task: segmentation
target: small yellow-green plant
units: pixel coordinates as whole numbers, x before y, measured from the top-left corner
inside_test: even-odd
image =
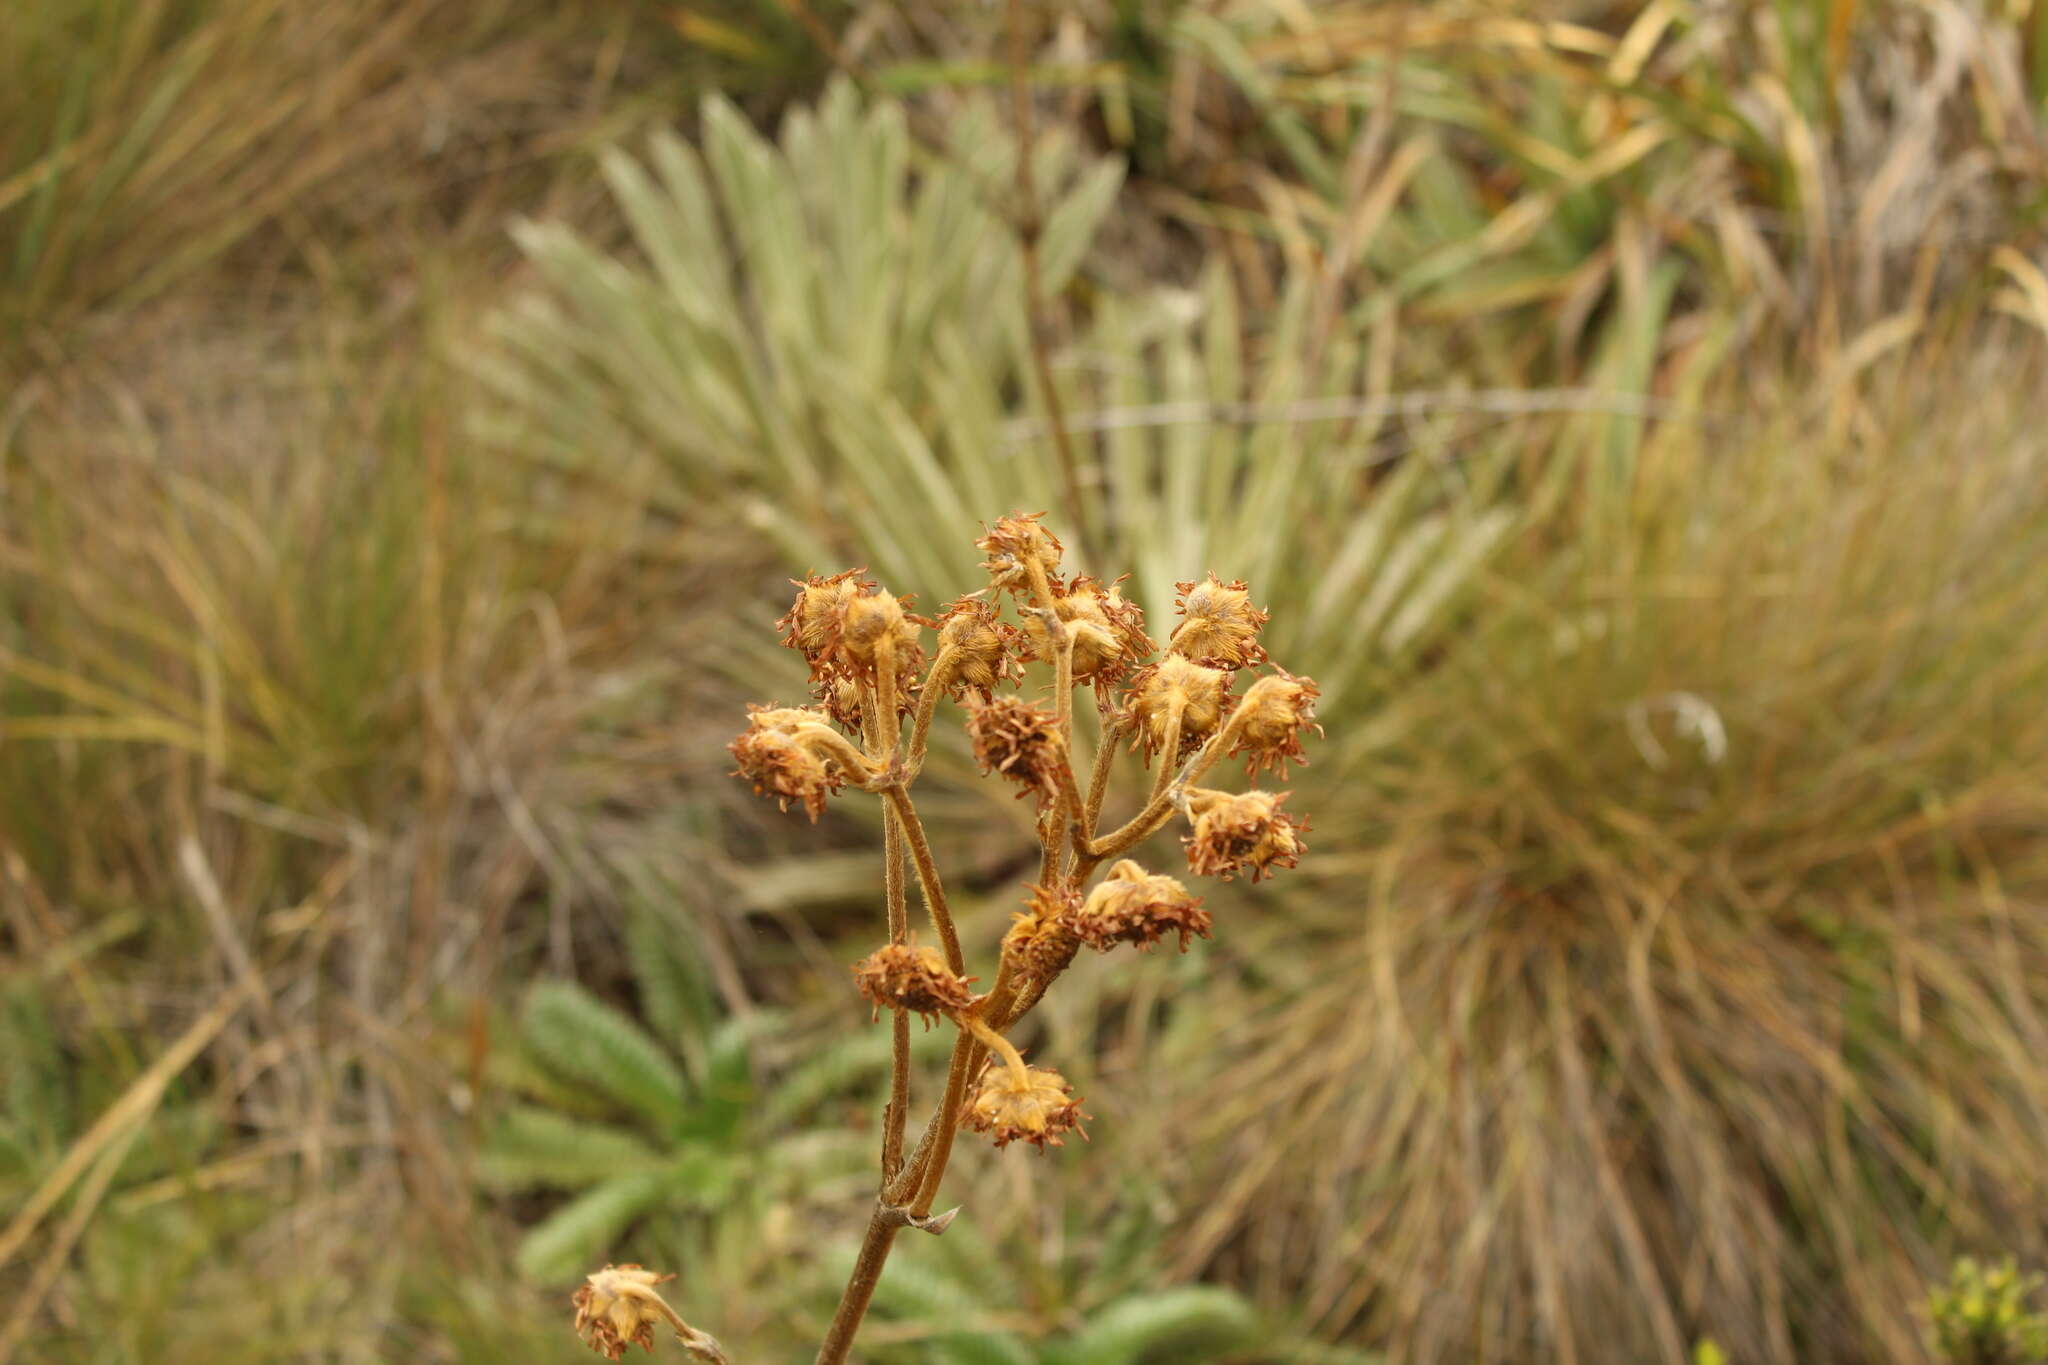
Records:
[[[1209,578],[1180,584],[1180,619],[1156,663],[1140,610],[1111,582],[1062,572],[1063,545],[1031,515],[1002,517],[980,540],[990,584],[926,619],[857,570],[807,578],[780,626],[810,664],[816,705],[754,707],[731,752],[756,791],[817,817],[836,793],[854,787],[884,800],[886,941],[852,967],[860,995],[893,1019],[892,1080],[882,1122],[879,1193],[855,1267],[816,1358],[823,1365],[845,1361],[900,1229],[942,1233],[958,1211],[931,1212],[960,1126],[985,1134],[998,1148],[1020,1140],[1044,1149],[1083,1129],[1081,1101],[1057,1069],[1029,1064],[1007,1036],[1085,946],[1101,951],[1209,936],[1213,918],[1179,880],[1123,856],[1178,817],[1192,874],[1256,879],[1299,861],[1303,828],[1272,791],[1231,792],[1198,785],[1225,757],[1246,757],[1250,774],[1302,760],[1301,736],[1314,726],[1315,683],[1274,667],[1237,693],[1236,682],[1268,662],[1258,637],[1267,619],[1242,583]],[[1027,901],[1004,937],[992,984],[975,991],[942,881],[911,795],[941,698],[966,705],[966,730],[980,765],[1035,801],[1041,864]],[[592,1348],[615,1359],[665,1325],[701,1360],[725,1360],[715,1341],[673,1314],[638,1267],[605,1267],[577,1291],[577,1327]],[[958,1029],[942,1094],[915,1145],[907,1150],[911,1013]],[[1157,766],[1140,808],[1120,825],[1100,830],[1115,753],[1126,741]],[[1091,687],[1102,729],[1084,787],[1074,760],[1074,692]],[[921,891],[936,945],[915,942],[909,924],[906,858]],[[1051,668],[1049,708],[1015,694],[1029,663]],[[937,631],[937,650],[926,667],[924,630]],[[1017,619],[1006,620],[997,604],[1008,597]]]
[[[1966,1256],[1955,1262],[1947,1285],[1933,1289],[1926,1303],[1932,1347],[1944,1365],[2031,1365],[2048,1360],[2048,1314],[2031,1311],[2027,1300],[2043,1286],[2041,1274],[2022,1275],[2012,1258],[1989,1268]]]

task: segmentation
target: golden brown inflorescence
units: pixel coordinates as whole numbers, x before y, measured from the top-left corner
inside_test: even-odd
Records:
[[[1270,614],[1253,606],[1244,581],[1225,583],[1212,573],[1203,581],[1177,583],[1177,602],[1183,619],[1170,636],[1168,650],[1195,661],[1231,671],[1263,662],[1267,655],[1257,639]]]
[[[932,624],[938,630],[940,650],[953,649],[951,672],[944,685],[948,696],[960,702],[971,689],[986,703],[1007,678],[1023,678],[1023,667],[1016,657],[1018,630],[1002,621],[994,605],[973,595],[954,600]]]
[[[1012,924],[1002,942],[1002,954],[1023,981],[1034,984],[1049,983],[1071,964],[1080,943],[1069,921],[1082,905],[1082,898],[1076,891],[1032,885],[1027,909],[1014,915]]]
[[[1242,583],[1210,576],[1178,585],[1180,618],[1157,662],[1142,614],[1117,583],[1063,568],[1064,548],[1033,513],[999,517],[979,538],[988,581],[926,620],[856,570],[804,579],[780,623],[785,643],[805,656],[820,706],[752,708],[746,732],[731,744],[739,772],[760,792],[818,817],[830,795],[848,787],[880,796],[890,865],[883,879],[891,939],[852,967],[862,998],[893,1015],[890,1101],[882,1110],[880,1205],[817,1359],[842,1365],[900,1226],[940,1233],[951,1216],[930,1214],[960,1126],[985,1134],[997,1145],[1058,1146],[1082,1124],[1080,1103],[1058,1070],[1028,1065],[1007,1036],[1069,968],[1080,948],[1179,946],[1211,936],[1214,918],[1188,887],[1125,856],[1180,817],[1188,820],[1187,865],[1194,875],[1260,879],[1300,860],[1302,828],[1270,791],[1234,793],[1200,785],[1225,757],[1246,757],[1252,775],[1304,761],[1303,742],[1315,725],[1316,684],[1269,663],[1260,635],[1268,619]],[[965,731],[980,767],[1035,797],[1039,876],[1003,938],[993,984],[975,995],[936,858],[912,797],[941,702],[966,705]],[[719,1361],[716,1344],[671,1315],[638,1267],[606,1268],[579,1292],[577,1326],[595,1348],[616,1358],[632,1342],[651,1344],[655,1324],[667,1319],[688,1351]],[[945,1090],[918,1139],[904,1128],[911,1101],[907,1014],[956,1028]],[[1127,738],[1152,769],[1129,814],[1103,819]],[[940,946],[910,942],[908,872],[914,870],[919,899]],[[1017,693],[1029,662],[1054,695],[1038,706]],[[1094,750],[1095,766],[1082,782],[1073,768],[1075,747]],[[938,632],[929,670],[920,630]],[[1094,717],[1074,694],[1091,691]],[[889,709],[914,717],[905,728]]]
[[[657,1325],[666,1326],[674,1316],[654,1287],[675,1278],[674,1274],[660,1275],[633,1264],[610,1266],[588,1276],[572,1297],[576,1312],[574,1328],[594,1352],[614,1361],[622,1359],[630,1345],[637,1344],[652,1352]]]
[[[1057,1070],[1035,1066],[1019,1069],[992,1060],[987,1066],[961,1120],[972,1129],[987,1134],[998,1149],[1020,1139],[1040,1148],[1064,1146],[1063,1134],[1078,1131],[1085,1139],[1080,1102]]]
[[[970,709],[967,730],[974,754],[984,774],[993,772],[1020,786],[1019,795],[1035,793],[1042,802],[1059,793],[1057,765],[1065,760],[1055,714],[1013,696],[1000,696]]]
[[[1228,755],[1249,754],[1247,776],[1255,777],[1263,766],[1270,765],[1284,780],[1289,760],[1306,763],[1301,738],[1310,728],[1321,734],[1321,727],[1315,723],[1315,702],[1320,692],[1313,681],[1277,668],[1274,674],[1257,680],[1239,702],[1234,719],[1234,741]]]
[[[1231,674],[1171,654],[1158,663],[1137,672],[1126,694],[1124,721],[1133,731],[1135,745],[1143,747],[1148,761],[1165,746],[1178,718],[1175,752],[1166,756],[1166,761],[1175,764],[1203,745],[1230,713],[1236,701],[1228,692]]]
[[[1078,940],[1103,953],[1124,942],[1148,950],[1168,935],[1177,935],[1180,949],[1185,952],[1191,936],[1209,937],[1212,919],[1197,897],[1191,897],[1181,882],[1169,876],[1148,873],[1131,859],[1117,861],[1103,881],[1090,892],[1080,909],[1069,914],[1068,923]]]
[[[1280,807],[1287,795],[1256,790],[1238,794],[1192,787],[1186,794],[1193,832],[1184,839],[1190,870],[1196,875],[1217,876],[1226,880],[1245,870],[1255,882],[1270,874],[1272,867],[1295,867],[1305,847],[1298,834],[1308,827],[1292,820]]]
[[[746,777],[752,784],[756,793],[776,799],[784,811],[795,801],[815,821],[823,812],[827,798],[850,779],[837,762],[806,740],[804,726],[826,724],[825,714],[805,708],[752,707],[747,729],[727,746],[738,764],[733,775]]]
[[[928,1024],[937,1016],[949,1016],[972,1006],[974,997],[969,985],[975,978],[960,977],[949,969],[942,954],[934,947],[906,943],[885,945],[853,965],[853,972],[859,992],[874,1005],[877,1018],[883,1008],[902,1008],[923,1016]]]

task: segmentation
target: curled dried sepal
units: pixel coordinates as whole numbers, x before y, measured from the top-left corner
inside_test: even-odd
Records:
[[[1277,668],[1273,675],[1261,678],[1248,689],[1236,708],[1230,756],[1249,753],[1248,773],[1254,776],[1267,764],[1284,777],[1288,759],[1305,763],[1300,736],[1311,728],[1322,733],[1313,716],[1319,690],[1312,680]]]
[[[940,648],[953,648],[955,661],[945,689],[955,701],[963,700],[967,690],[972,689],[986,702],[1006,677],[1022,677],[1023,669],[1014,657],[1015,629],[1000,620],[993,604],[971,595],[954,601],[932,624],[938,629]]]
[[[657,1325],[669,1328],[693,1357],[719,1365],[727,1365],[727,1358],[714,1339],[687,1324],[654,1288],[676,1277],[672,1274],[660,1275],[636,1264],[608,1265],[588,1277],[571,1298],[576,1310],[574,1330],[594,1352],[616,1362],[624,1357],[629,1346],[635,1343],[652,1352]]]
[[[1245,581],[1222,582],[1212,571],[1205,580],[1177,583],[1177,604],[1183,619],[1169,638],[1169,651],[1212,667],[1233,670],[1261,662],[1267,656],[1258,642],[1259,633],[1270,615],[1252,605]]]
[[[928,1024],[937,1015],[949,1015],[969,1007],[974,998],[968,984],[977,978],[964,978],[952,972],[936,947],[907,944],[887,944],[853,965],[852,971],[861,994],[875,1006],[876,1018],[882,1008],[904,1008],[923,1016]]]
[[[1065,1079],[1055,1069],[1031,1066],[1019,1071],[992,1058],[962,1113],[962,1122],[971,1129],[988,1134],[998,1148],[1020,1139],[1039,1147],[1064,1146],[1063,1135],[1071,1131],[1087,1136],[1080,1123],[1085,1116]]]
[[[1079,894],[1033,885],[1027,909],[1016,914],[1000,948],[1005,960],[1014,963],[1014,969],[1026,983],[1040,984],[1052,981],[1071,963],[1080,943],[1068,921],[1081,905]]]
[[[1147,873],[1138,863],[1125,858],[1114,865],[1106,878],[1091,891],[1082,906],[1068,920],[1076,937],[1091,947],[1104,953],[1120,943],[1131,943],[1145,951],[1170,934],[1178,934],[1180,950],[1186,951],[1191,934],[1208,938],[1213,919],[1197,897],[1191,897],[1181,882],[1169,876]]]
[[[1227,878],[1246,870],[1255,882],[1270,874],[1272,867],[1295,867],[1305,847],[1298,835],[1308,826],[1296,822],[1280,808],[1287,795],[1257,790],[1239,794],[1192,787],[1186,793],[1187,810],[1192,821],[1192,833],[1184,839],[1190,870],[1197,875]]]
[[[1170,655],[1133,676],[1125,699],[1124,722],[1134,731],[1134,744],[1143,746],[1148,760],[1166,744],[1171,718],[1177,706],[1180,716],[1178,751],[1167,758],[1176,762],[1214,731],[1228,713],[1234,701],[1228,694],[1230,675],[1223,670],[1198,664],[1178,655]]]
[[[1043,799],[1058,793],[1057,765],[1061,760],[1056,715],[1013,696],[1000,696],[971,708],[966,729],[982,773],[996,772],[1021,786],[1020,795],[1033,791]]]
[[[1076,680],[1112,684],[1120,680],[1155,647],[1143,630],[1143,610],[1122,596],[1116,585],[1106,585],[1088,575],[1078,575],[1067,585],[1054,584],[1054,612],[1073,636],[1073,674]],[[1050,664],[1056,658],[1050,629],[1041,615],[1027,614],[1023,623],[1033,659]]]
[[[807,708],[775,707],[750,707],[749,727],[728,746],[738,765],[732,774],[749,780],[757,794],[774,797],[785,812],[792,802],[800,803],[813,821],[823,812],[827,797],[841,788],[849,778],[836,764],[798,737],[800,726],[826,723],[823,713]]]
[[[1012,514],[998,519],[976,543],[988,556],[983,566],[990,575],[992,585],[1022,594],[1030,590],[1030,565],[1036,564],[1049,581],[1057,574],[1063,553],[1062,544],[1038,523],[1044,513],[1031,514]]]

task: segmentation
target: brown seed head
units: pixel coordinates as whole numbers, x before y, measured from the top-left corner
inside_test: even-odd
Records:
[[[672,1325],[680,1320],[653,1287],[676,1277],[672,1275],[659,1275],[634,1264],[610,1266],[588,1276],[571,1298],[576,1310],[574,1329],[594,1352],[616,1362],[623,1358],[629,1345],[638,1344],[652,1352],[656,1325]]]
[[[1177,583],[1178,603],[1183,620],[1170,635],[1169,651],[1214,667],[1232,670],[1260,662],[1266,657],[1257,637],[1270,614],[1252,606],[1245,581],[1223,582],[1212,573],[1203,581]]]
[[[1034,885],[1027,910],[1016,914],[1002,942],[1002,953],[1027,983],[1046,983],[1056,978],[1072,961],[1079,943],[1068,921],[1081,905],[1078,893],[1057,891]]]
[[[1056,766],[1060,758],[1056,715],[1013,696],[999,696],[970,708],[966,729],[983,774],[993,771],[1021,785],[1020,795],[1034,791],[1042,800],[1058,793]]]
[[[748,778],[757,794],[775,798],[785,812],[793,801],[800,803],[814,822],[822,814],[827,796],[843,787],[846,777],[839,768],[796,737],[795,729],[805,723],[823,723],[823,714],[806,708],[750,708],[749,726],[728,746],[738,765],[731,775]]]
[[[1314,718],[1314,705],[1320,691],[1312,680],[1277,669],[1274,675],[1260,678],[1245,692],[1234,715],[1235,731],[1230,756],[1249,752],[1248,774],[1255,776],[1267,763],[1285,779],[1287,759],[1305,763],[1300,737],[1310,728],[1322,733]]]
[[[1180,950],[1187,950],[1190,935],[1208,937],[1213,918],[1176,878],[1148,873],[1131,859],[1117,861],[1106,878],[1090,892],[1083,906],[1069,921],[1077,938],[1103,953],[1120,943],[1131,943],[1145,951],[1169,934],[1178,934]]]
[[[993,605],[972,595],[954,601],[933,624],[938,628],[940,646],[954,648],[956,663],[946,689],[955,701],[961,700],[970,688],[987,701],[1006,676],[1022,677],[1022,668],[1013,656],[1015,629],[1000,620]]]
[[[1135,729],[1134,743],[1143,745],[1149,759],[1165,744],[1170,717],[1178,700],[1181,716],[1179,752],[1168,756],[1168,761],[1179,761],[1219,725],[1235,700],[1227,694],[1231,676],[1225,671],[1192,662],[1184,657],[1171,654],[1134,675],[1126,695],[1124,722]]]
[[[791,607],[775,624],[784,631],[782,643],[803,653],[810,662],[815,676],[828,652],[838,639],[846,606],[857,594],[876,585],[858,579],[861,569],[855,568],[827,577],[811,574],[803,580],[790,580],[800,589]]]
[[[963,978],[953,973],[936,947],[907,944],[886,944],[852,966],[859,992],[874,1005],[876,1018],[883,1008],[903,1008],[922,1015],[928,1025],[937,1015],[949,1015],[970,1007],[974,999],[968,984],[976,978]]]
[[[1194,830],[1184,839],[1190,870],[1197,875],[1217,875],[1228,881],[1236,872],[1248,870],[1254,883],[1270,873],[1272,867],[1295,867],[1305,847],[1298,835],[1308,826],[1295,822],[1280,808],[1287,795],[1255,790],[1239,794],[1191,787],[1185,795]]]
[[[1062,589],[1055,583],[1054,612],[1068,627],[1074,637],[1073,668],[1075,679],[1115,683],[1155,648],[1144,632],[1142,609],[1122,596],[1117,587],[1081,574]],[[1025,614],[1024,625],[1032,659],[1049,663],[1055,660],[1050,631],[1042,616],[1034,612]]]
[[[1022,593],[1029,592],[1030,578],[1027,566],[1036,563],[1050,581],[1056,577],[1063,552],[1062,544],[1038,523],[1043,513],[1029,515],[1013,514],[998,519],[976,543],[988,556],[983,566],[989,572],[993,586]]]
[[[1064,1078],[1055,1069],[1031,1066],[1020,1079],[1009,1067],[993,1060],[984,1069],[978,1085],[962,1113],[962,1122],[972,1129],[989,1134],[997,1148],[1019,1139],[1040,1147],[1064,1145],[1062,1134],[1071,1131],[1082,1132],[1079,1121],[1086,1117]]]

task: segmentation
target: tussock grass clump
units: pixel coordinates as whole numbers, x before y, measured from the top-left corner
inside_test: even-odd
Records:
[[[1675,439],[1646,447],[1624,518],[1603,525],[1572,504],[1504,552],[1467,635],[1388,719],[1377,749],[1350,768],[1354,794],[1319,802],[1320,824],[1348,831],[1350,847],[1321,860],[1319,894],[1291,900],[1292,926],[1323,969],[1232,1033],[1233,1065],[1196,1101],[1199,1163],[1221,1186],[1187,1252],[1297,1285],[1326,1325],[1362,1328],[1409,1360],[1677,1360],[1704,1333],[1744,1360],[1917,1359],[1919,1287],[1956,1246],[1995,1245],[2038,1260],[2048,1179],[2048,868],[2039,851],[2048,820],[2048,576],[2048,447],[1996,396],[1970,421],[1904,402],[1875,405],[1883,438],[1833,443],[1794,423],[1712,453]],[[2014,396],[2038,380],[2038,356],[1996,351]],[[1285,1116],[1249,1143],[1237,1125]]]

